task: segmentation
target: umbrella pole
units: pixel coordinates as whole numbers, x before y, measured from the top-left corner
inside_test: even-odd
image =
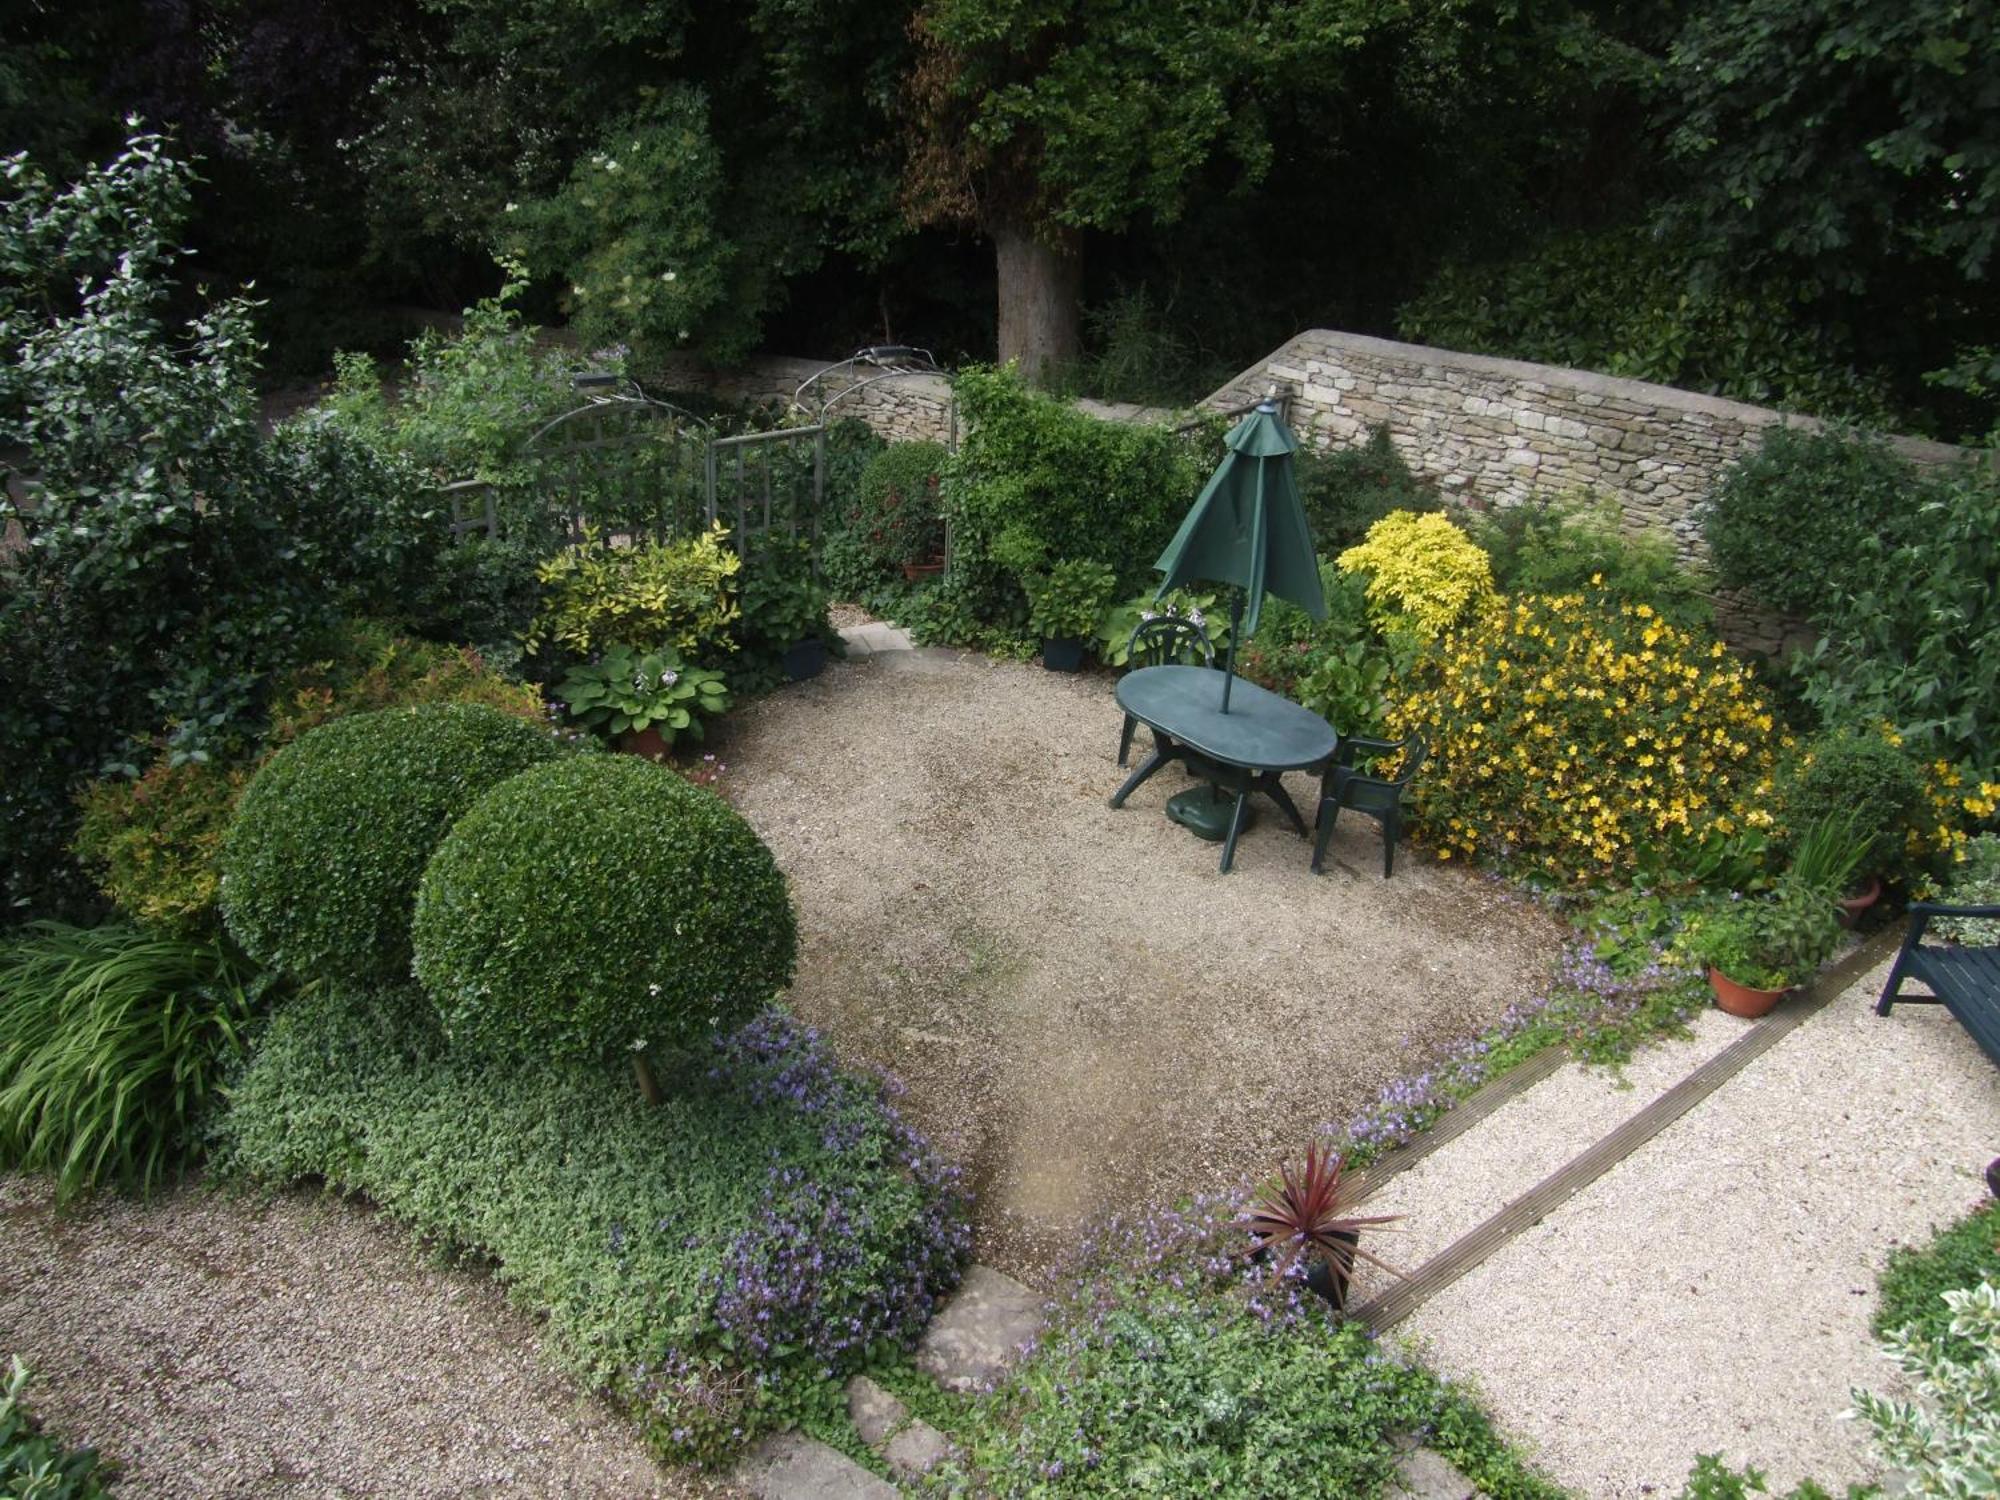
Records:
[[[1233,676],[1234,658],[1236,654],[1244,603],[1244,590],[1240,587],[1235,590],[1232,602],[1230,643],[1225,658],[1225,678],[1222,695],[1221,712],[1228,713]]]

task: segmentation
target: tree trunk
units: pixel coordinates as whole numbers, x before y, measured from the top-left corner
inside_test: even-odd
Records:
[[[1036,386],[1049,386],[1064,367],[1074,364],[1080,354],[1080,309],[1082,276],[1081,235],[1073,229],[1058,230],[1055,245],[1037,237],[1023,225],[1009,223],[993,229],[998,286],[998,357],[1001,363],[1016,362],[1023,377]]]

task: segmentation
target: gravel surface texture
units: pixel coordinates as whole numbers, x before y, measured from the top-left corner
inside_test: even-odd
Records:
[[[2000,1147],[2000,1073],[1944,1011],[1916,1006],[1880,1019],[1870,1009],[1887,972],[1885,963],[1632,1156],[1418,1310],[1402,1328],[1426,1342],[1441,1369],[1475,1379],[1503,1427],[1527,1442],[1555,1477],[1592,1498],[1677,1494],[1695,1455],[1710,1451],[1767,1470],[1775,1494],[1810,1476],[1839,1494],[1851,1480],[1877,1477],[1861,1427],[1838,1419],[1855,1387],[1901,1390],[1869,1333],[1879,1270],[1892,1246],[1923,1244],[1983,1199],[1982,1169]],[[1508,1174],[1519,1142],[1533,1150],[1541,1089],[1552,1089],[1546,1115],[1561,1118],[1578,1106],[1578,1080],[1559,1074],[1527,1095],[1522,1130],[1504,1109],[1382,1195],[1423,1213],[1414,1192]],[[1690,1072],[1705,1049],[1678,1047]]]
[[[42,1180],[0,1175],[0,1354],[17,1354],[36,1371],[29,1406],[70,1445],[93,1445],[123,1469],[118,1497],[319,1496],[728,1497],[739,1493],[703,1479],[661,1472],[630,1425],[551,1367],[531,1324],[485,1275],[428,1266],[406,1239],[368,1210],[338,1200],[286,1195],[265,1203],[187,1189],[147,1206],[107,1199],[58,1216]]]
[[[1378,825],[1355,816],[1338,825],[1324,877],[1309,874],[1310,847],[1265,803],[1228,876],[1217,874],[1219,850],[1165,821],[1164,800],[1190,783],[1176,766],[1153,778],[1116,813],[1105,804],[1125,775],[1115,764],[1121,718],[1108,676],[1049,673],[1038,666],[921,650],[837,665],[732,717],[726,754],[733,796],[788,871],[801,918],[801,963],[789,1002],[854,1061],[887,1065],[908,1084],[907,1113],[973,1181],[979,1258],[1040,1287],[1090,1217],[1256,1176],[1303,1151],[1308,1136],[1536,991],[1557,951],[1556,925],[1497,883],[1404,850],[1393,881],[1381,879]],[[1287,787],[1309,819],[1317,782],[1292,775]]]

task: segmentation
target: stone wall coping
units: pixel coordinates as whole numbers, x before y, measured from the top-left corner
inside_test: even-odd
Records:
[[[1538,387],[1536,394],[1548,393],[1552,387],[1641,403],[1655,409],[1724,418],[1751,429],[1782,423],[1820,430],[1829,425],[1821,420],[1639,380],[1512,359],[1460,352],[1326,329],[1302,331],[1206,398],[1203,406],[1228,406],[1248,395],[1261,395],[1273,365],[1296,366],[1315,351],[1345,353],[1410,367],[1435,366]],[[1921,462],[1951,463],[1976,451],[1924,439],[1885,433],[1894,448]],[[1295,384],[1288,378],[1280,378],[1279,384]]]

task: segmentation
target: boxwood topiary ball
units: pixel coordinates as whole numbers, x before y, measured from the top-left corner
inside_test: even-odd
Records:
[[[532,769],[492,791],[461,819],[433,856],[419,892],[413,930],[416,971],[456,1044],[535,1056],[595,1057],[612,1048],[677,1047],[748,1017],[791,981],[796,955],[796,924],[784,877],[756,832],[718,796],[636,756],[582,757]]]
[[[492,788],[521,771],[567,753],[560,743],[534,724],[481,705],[425,705],[354,715],[319,726],[273,756],[249,785],[224,841],[220,903],[229,931],[251,956],[301,978],[334,977],[369,983],[407,978],[410,968],[410,922],[418,884],[430,856],[456,819]]]

